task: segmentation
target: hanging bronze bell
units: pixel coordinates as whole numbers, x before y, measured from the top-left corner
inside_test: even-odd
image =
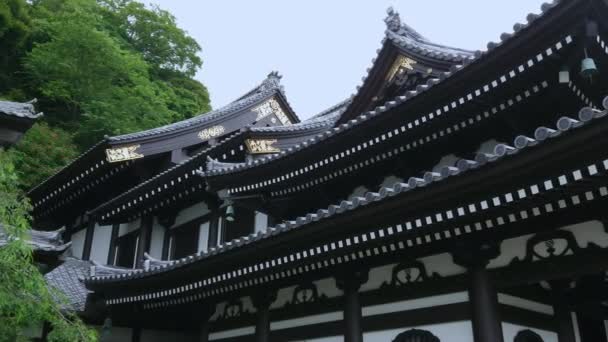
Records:
[[[225,216],[226,221],[231,222],[233,222],[235,219],[234,215],[235,213],[234,207],[232,205],[228,205],[230,206],[227,206]]]
[[[581,73],[580,71],[581,76],[582,76],[586,78],[590,78],[598,73],[598,70],[595,62],[593,58],[587,57],[582,60],[581,65]]]

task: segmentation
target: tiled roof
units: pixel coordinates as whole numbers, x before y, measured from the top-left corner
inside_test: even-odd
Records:
[[[87,297],[91,291],[87,290],[83,282],[86,277],[95,276],[108,276],[116,274],[126,273],[132,270],[108,266],[102,266],[91,261],[86,261],[78,259],[69,256],[61,265],[45,275],[45,279],[48,285],[59,291],[60,298],[56,299],[63,304],[63,309],[71,311],[84,312],[85,308]]]
[[[37,100],[33,100],[26,103],[13,102],[9,101],[0,101],[0,114],[18,117],[28,119],[36,119],[42,116],[44,114],[35,112],[34,104]]]
[[[60,253],[65,251],[71,244],[71,242],[65,243],[62,238],[63,228],[55,231],[47,231],[29,230],[27,243],[32,246],[33,250],[39,252],[55,252]],[[6,244],[8,240],[4,227],[0,224],[0,247]]]
[[[93,277],[86,279],[87,283],[115,282],[160,273],[186,265],[204,260],[215,255],[266,239],[319,221],[328,219],[336,215],[356,210],[371,203],[387,200],[388,198],[414,191],[424,191],[424,188],[434,183],[442,182],[467,172],[499,161],[533,147],[554,139],[568,132],[606,118],[608,111],[608,96],[603,102],[605,110],[601,111],[587,107],[580,109],[577,120],[569,117],[561,117],[556,124],[556,129],[541,127],[536,129],[534,138],[521,135],[514,139],[513,146],[502,144],[496,146],[493,154],[479,153],[474,160],[460,159],[452,166],[445,166],[438,172],[425,172],[422,178],[412,177],[405,183],[397,183],[391,187],[383,187],[376,192],[367,192],[365,196],[352,198],[293,220],[282,223],[263,232],[258,232],[242,238],[235,239],[220,246],[169,263],[146,271],[139,270],[126,274],[115,275],[107,277]]]
[[[217,148],[223,144],[242,135],[246,132],[259,133],[283,133],[287,134],[297,132],[324,129],[331,127],[336,120],[349,103],[349,100],[345,100],[319,113],[308,119],[296,124],[287,126],[263,127],[250,127],[234,134],[217,145],[212,146],[176,165],[156,175],[97,207],[91,212],[97,212],[107,207],[117,200],[128,196],[137,190],[167,174],[176,172],[181,168],[198,159],[206,156],[206,170],[219,170],[240,165],[245,163],[233,163],[221,162],[215,159],[211,158],[207,155],[210,151]]]
[[[308,119],[296,124],[285,126],[259,127],[252,127],[248,130],[252,132],[259,132],[263,133],[272,132],[290,132],[303,131],[318,128],[329,127],[333,126],[336,121],[340,116],[350,102],[350,99],[341,102]]]
[[[427,93],[436,86],[443,83],[447,80],[451,79],[454,75],[462,73],[470,65],[477,62],[502,45],[507,41],[511,40],[532,23],[536,21],[558,5],[567,3],[566,1],[560,0],[555,0],[550,4],[546,3],[541,6],[541,15],[531,14],[527,16],[528,24],[514,24],[514,34],[503,33],[501,36],[501,42],[497,43],[491,42],[487,44],[487,51],[483,52],[477,51],[474,56],[463,60],[463,65],[453,65],[449,72],[442,73],[438,79],[433,78],[429,79],[425,85],[418,85],[414,91],[409,91],[404,95],[396,97],[388,101],[383,105],[377,107],[343,123],[340,123],[340,118],[336,123],[335,127],[329,129],[310,138],[306,141],[293,147],[276,154],[266,155],[253,161],[248,162],[224,169],[216,169],[206,175],[209,176],[218,176],[238,172],[272,162],[316,145],[326,140],[331,137],[359,126],[366,122],[384,114],[396,107],[405,105],[413,99]]]
[[[384,22],[387,24],[386,37],[401,49],[432,58],[456,62],[461,61],[472,56],[474,52],[468,50],[450,47],[434,43],[424,37],[409,26],[401,21],[399,14],[391,7],[387,11],[388,15]]]
[[[265,80],[258,86],[241,97],[225,106],[207,113],[201,114],[192,118],[171,124],[147,130],[108,138],[110,142],[121,142],[180,130],[207,124],[230,114],[235,113],[248,108],[276,94],[281,94],[284,98],[284,89],[280,82],[281,76],[276,72],[271,72]]]
[[[45,278],[48,284],[59,292],[65,298],[59,298],[59,301],[63,303],[65,299],[64,309],[72,311],[84,312],[87,296],[90,292],[84,285],[82,281],[83,278],[90,276],[90,269],[93,263],[69,257],[66,259],[64,263],[45,275]]]

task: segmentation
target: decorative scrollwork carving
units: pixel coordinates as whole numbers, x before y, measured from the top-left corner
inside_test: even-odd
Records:
[[[295,305],[307,303],[313,303],[318,301],[322,299],[328,298],[324,295],[319,295],[318,289],[314,283],[310,282],[297,286],[294,290],[291,301],[286,304],[291,305]]]
[[[574,233],[568,230],[559,229],[552,231],[538,233],[529,239],[526,244],[526,250],[525,255],[522,259],[517,257],[512,260],[510,264],[529,262],[533,262],[568,256],[578,254],[590,250],[599,250],[603,248],[594,243],[590,242],[584,248],[579,245],[575,237]]]
[[[217,318],[223,320],[236,318],[240,317],[244,314],[250,313],[244,309],[244,305],[242,299],[234,299],[229,301],[224,308],[223,312]]]
[[[411,284],[424,282],[434,278],[438,278],[440,276],[435,273],[429,276],[423,263],[417,260],[398,263],[393,269],[392,272],[391,280],[382,284],[380,288],[389,287],[397,287],[411,285]]]

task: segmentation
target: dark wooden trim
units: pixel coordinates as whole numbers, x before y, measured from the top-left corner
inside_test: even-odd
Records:
[[[193,238],[197,243],[197,251],[199,247],[198,243],[200,236],[200,225],[207,221],[211,214],[207,214],[202,216],[186,222],[175,227],[169,228],[171,229],[166,229],[165,234],[165,239],[168,236],[167,244],[169,243],[176,233],[183,229],[190,228],[192,227],[187,227],[191,225],[196,227],[195,234]],[[167,253],[168,259],[165,260],[170,260],[174,259],[175,249],[175,240],[170,251],[167,246]]]
[[[558,331],[559,325],[555,322],[554,316],[507,305],[503,304],[499,304],[499,311],[502,322],[525,326],[549,331]],[[509,340],[504,342],[510,342]]]
[[[219,227],[218,220],[219,222],[219,215],[216,210],[210,220],[209,232],[208,243],[208,248],[211,248],[217,246]]]
[[[503,342],[503,334],[498,303],[497,292],[489,273],[485,268],[485,265],[476,265],[469,270],[471,280],[469,292],[469,298],[471,306],[473,333],[475,342]]]
[[[470,311],[468,303],[458,303],[391,313],[363,317],[361,323],[364,332],[380,331],[403,328],[404,330],[409,327],[452,322],[465,321],[470,319]],[[342,321],[328,322],[283,329],[271,331],[271,341],[288,341],[298,339],[306,339],[321,338],[331,336],[339,336],[344,334]],[[216,341],[223,342],[232,342],[251,341],[254,335],[246,335],[233,338],[221,339]]]
[[[95,227],[96,223],[94,220],[90,220],[87,226],[83,250],[82,259],[85,260],[89,260],[91,252],[94,235]]]
[[[163,241],[162,254],[161,259],[164,260],[169,260],[169,250],[171,238],[171,236],[170,232],[168,228],[165,228],[164,233]]]
[[[152,228],[153,228],[153,216],[146,216],[141,218],[141,225],[139,231],[139,240],[138,247],[136,253],[136,262],[135,266],[136,268],[143,264],[144,259],[144,253],[148,252],[150,248]]]
[[[107,264],[109,265],[113,265],[114,263],[115,250],[116,248],[117,242],[120,226],[120,224],[113,224],[108,252]]]
[[[132,342],[140,342],[141,340],[141,333],[142,329],[140,328],[132,328],[131,341]]]

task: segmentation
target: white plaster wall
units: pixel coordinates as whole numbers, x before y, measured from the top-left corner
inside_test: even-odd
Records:
[[[315,339],[310,339],[294,341],[292,342],[343,342],[344,340],[345,339],[341,336],[335,336],[331,337],[327,337]]]
[[[86,234],[86,228],[74,233],[71,237],[72,245],[71,245],[73,256],[77,258],[82,258],[85,238]]]
[[[604,225],[599,221],[593,220],[595,221],[589,221],[582,223],[563,227],[562,229],[570,231],[574,233],[576,240],[580,247],[584,248],[588,247],[589,243],[593,243],[603,248],[608,247],[608,233],[604,229]]]
[[[363,292],[378,289],[382,284],[391,280],[392,274],[392,270],[396,264],[387,265],[371,269],[369,273],[369,280],[364,284],[360,287],[360,292]]]
[[[271,322],[270,327],[271,331],[291,328],[311,325],[325,323],[329,322],[342,321],[343,319],[343,312],[331,312],[321,314],[308,316],[285,320],[280,320]]]
[[[417,326],[373,332],[364,333],[363,338],[364,342],[388,342],[393,340],[400,333],[413,328],[425,330],[429,331],[439,338],[441,341],[458,342],[469,342],[473,341],[472,325],[471,325],[470,321],[461,321],[457,322],[453,322],[440,324]]]
[[[122,236],[136,230],[140,228],[141,224],[141,220],[137,218],[137,220],[127,223],[120,224],[118,236]]]
[[[532,311],[549,315],[553,315],[554,311],[553,306],[541,303],[524,298],[514,296],[502,293],[498,293],[498,301],[499,303],[516,307],[530,311]]]
[[[170,331],[156,330],[142,330],[140,340],[147,342],[157,342],[178,341],[182,341],[186,342],[190,341],[194,342],[199,340],[194,332],[189,333],[185,332]]]
[[[421,258],[417,259],[425,265],[427,272],[429,276],[434,273],[438,273],[439,275],[444,277],[462,274],[466,272],[465,268],[454,263],[452,255],[448,253],[442,253],[444,254],[439,254]]]
[[[319,295],[323,294],[327,296],[328,298],[342,296],[342,291],[341,291],[336,287],[336,283],[334,279],[332,278],[326,278],[313,282],[316,284],[318,291]]]
[[[186,208],[182,210],[177,214],[175,222],[171,228],[176,227],[197,218],[207,214],[210,212],[206,203],[201,202]]]
[[[150,249],[149,254],[153,257],[157,259],[161,259],[162,255],[163,241],[164,243],[165,228],[159,224],[156,217],[153,222],[152,235],[151,233]]]
[[[558,338],[556,333],[554,332],[532,328],[524,326],[516,325],[508,323],[502,323],[504,342],[512,342],[519,331],[528,329],[540,335],[544,342],[558,342]]]
[[[236,337],[240,336],[251,335],[255,333],[255,327],[253,326],[250,326],[246,327],[229,330],[211,333],[210,332],[208,340],[211,341],[223,339],[228,338]]]
[[[199,252],[203,251],[206,252],[208,248],[209,232],[210,223],[209,222],[205,222],[200,225],[199,230],[199,236],[198,247],[197,251]]]
[[[111,240],[112,226],[102,226],[96,225],[95,228],[92,245],[90,259],[97,262],[102,264],[106,264]]]
[[[267,229],[268,225],[268,217],[266,214],[259,212],[255,212],[255,233],[259,232],[264,231]]]
[[[469,301],[469,297],[467,292],[458,292],[454,293],[426,297],[383,304],[368,306],[362,308],[362,316],[364,317],[384,314],[405,311],[451,304],[464,303]]]

